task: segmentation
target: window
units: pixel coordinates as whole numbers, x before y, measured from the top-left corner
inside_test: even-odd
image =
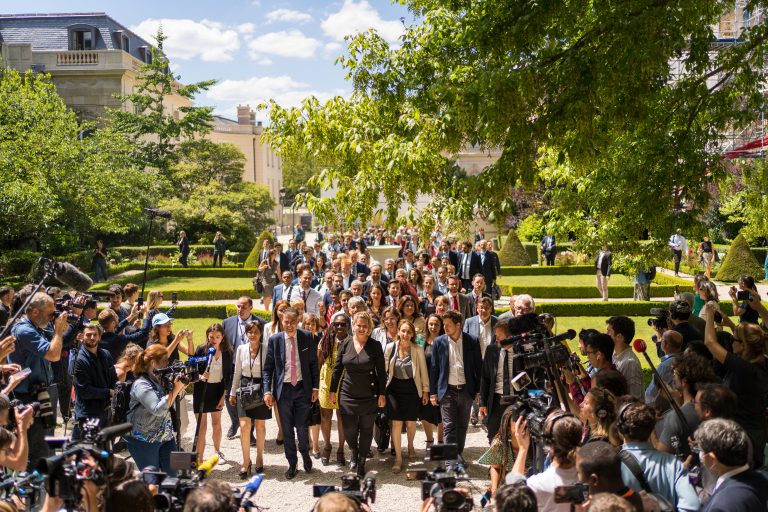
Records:
[[[148,46],[142,46],[140,47],[139,48],[139,53],[141,57],[142,60],[147,64],[151,64],[152,62],[152,52],[150,47]]]
[[[87,28],[75,28],[70,30],[70,42],[69,49],[74,51],[89,50],[95,49],[95,30],[89,27]]]
[[[121,39],[121,49],[127,53],[130,53],[130,47],[129,38],[125,35],[123,35]]]

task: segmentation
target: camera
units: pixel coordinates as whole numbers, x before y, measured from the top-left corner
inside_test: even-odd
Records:
[[[656,318],[651,318],[647,320],[648,326],[657,329],[661,330],[665,330],[668,328],[668,324],[669,314],[667,309],[663,308],[651,308],[649,313]]]
[[[467,479],[465,470],[458,460],[458,449],[456,444],[435,444],[430,447],[427,460],[442,462],[432,472],[424,469],[406,471],[407,480],[422,480],[421,494],[422,502],[432,498],[435,511],[471,511],[474,505],[473,497],[462,489],[455,488],[458,481]]]
[[[589,496],[589,488],[587,484],[577,483],[572,485],[555,487],[554,494],[554,499],[555,503],[568,503],[576,505],[582,504]]]
[[[547,416],[552,406],[552,396],[545,393],[541,393],[536,395],[523,396],[519,395],[508,395],[501,398],[500,403],[502,407],[512,406],[512,418],[515,422],[522,416],[526,422],[528,430],[532,438],[539,440],[543,439],[545,430]]]
[[[337,487],[332,485],[313,485],[313,497],[318,498],[329,492],[339,492],[351,498],[359,503],[374,503],[376,498],[376,479],[373,473],[367,473],[363,480],[357,475],[353,473],[349,473],[341,476],[341,487]]]
[[[17,408],[20,413],[31,407],[33,410],[33,417],[38,417],[40,414],[41,406],[40,402],[33,402],[26,404],[17,399],[10,401],[10,407],[9,411],[8,424],[7,428],[12,431],[15,431],[17,427],[16,410]]]
[[[186,385],[198,381],[201,376],[200,367],[207,363],[207,357],[193,357],[184,362],[178,360],[169,366],[155,370],[156,375],[159,377],[162,384],[165,389],[171,389],[175,381],[179,380]]]
[[[752,299],[751,295],[748,289],[743,291],[738,291],[736,294],[736,299],[739,301],[751,301]]]
[[[35,413],[35,417],[41,421],[42,426],[46,429],[50,429],[55,427],[55,419],[51,403],[49,391],[49,385],[41,383],[32,387],[32,391],[35,395],[36,401],[32,403],[39,403],[39,410],[36,409]]]

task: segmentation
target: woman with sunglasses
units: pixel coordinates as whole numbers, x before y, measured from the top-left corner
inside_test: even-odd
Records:
[[[345,441],[341,415],[338,410],[338,403],[331,403],[329,399],[333,369],[336,363],[340,344],[349,339],[350,323],[349,317],[342,312],[338,312],[331,317],[330,327],[325,333],[318,347],[318,362],[320,366],[320,378],[319,397],[321,417],[321,430],[324,442],[324,446],[321,455],[321,463],[325,466],[329,465],[332,451],[331,434],[332,420],[335,409],[338,428],[338,448],[336,454],[336,463],[342,466],[346,463],[344,449]],[[333,391],[338,394],[339,386]]]

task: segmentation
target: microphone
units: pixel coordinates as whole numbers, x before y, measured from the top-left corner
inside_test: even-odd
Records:
[[[555,336],[549,338],[545,338],[543,341],[554,343],[558,343],[566,340],[570,340],[575,338],[577,334],[575,330],[570,329],[565,332]]]
[[[214,347],[210,347],[207,352],[207,361],[206,372],[209,370],[212,362],[212,360],[216,352],[216,350]]]
[[[124,434],[130,432],[133,426],[131,423],[127,422],[125,423],[119,424],[101,429],[98,434],[98,438],[103,441],[115,438]]]
[[[161,217],[166,219],[170,219],[172,217],[172,213],[170,211],[161,209],[153,208],[145,208],[144,210],[152,217]]]
[[[86,274],[70,263],[64,262],[56,262],[50,259],[41,257],[38,261],[38,268],[45,272],[51,272],[57,281],[80,292],[86,292],[93,284],[92,279]]]
[[[647,346],[643,339],[635,339],[632,344],[635,351],[644,354],[648,359],[648,357],[645,353],[647,349]]]
[[[255,495],[259,488],[263,480],[263,474],[257,474],[247,483],[244,489],[243,494],[240,501],[240,507],[249,510],[253,505],[250,500]]]
[[[201,479],[208,475],[217,464],[219,460],[218,455],[214,455],[202,463],[197,467],[198,474],[198,478]]]
[[[188,363],[189,364],[194,365],[198,365],[207,364],[208,360],[208,356],[198,356],[194,357],[189,357],[187,361]]]

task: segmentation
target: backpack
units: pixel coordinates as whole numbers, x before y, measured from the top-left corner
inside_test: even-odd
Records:
[[[115,393],[111,400],[107,423],[110,426],[121,424],[129,421],[128,419],[128,415],[130,407],[131,391],[134,381],[129,381],[125,382],[118,382],[116,386]]]

